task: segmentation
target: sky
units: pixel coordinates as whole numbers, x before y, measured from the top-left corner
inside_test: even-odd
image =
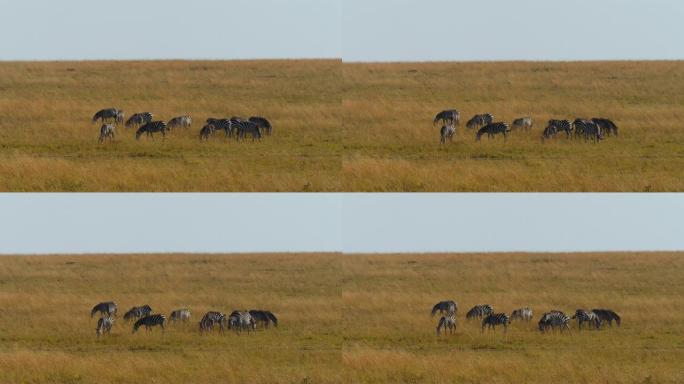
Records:
[[[684,250],[684,228],[680,225],[684,212],[684,194],[356,194],[239,194],[99,194],[3,194],[0,203],[0,254],[71,253],[144,253],[166,252],[213,253],[251,252],[345,252],[349,253],[442,252],[506,252],[519,251],[542,252]]]
[[[189,2],[178,0],[119,0],[115,2],[82,0],[0,0],[3,21],[0,25],[0,60],[159,59],[341,58],[346,61],[443,61],[542,60],[684,59],[684,2],[680,0],[322,0],[196,0]]]

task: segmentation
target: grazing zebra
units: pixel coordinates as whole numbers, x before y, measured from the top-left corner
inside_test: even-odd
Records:
[[[609,309],[594,309],[591,311],[597,315],[601,322],[607,322],[612,328],[612,323],[614,320],[619,327],[621,323],[621,319],[619,315],[615,312]]]
[[[133,329],[132,333],[136,333],[140,326],[144,326],[149,331],[151,331],[152,327],[156,326],[160,326],[164,333],[164,328],[166,321],[166,317],[161,314],[155,314],[153,315],[149,315],[144,317],[140,319],[133,325]]]
[[[598,142],[603,139],[600,127],[594,122],[590,120],[582,119],[576,119],[573,123],[575,130],[575,136],[584,136],[585,140],[589,140],[591,138],[594,142]]]
[[[211,124],[206,124],[200,131],[199,138],[200,136],[200,141],[205,141],[209,139],[212,134],[216,131],[215,126]]]
[[[113,302],[109,301],[111,302],[102,302],[94,306],[91,311],[91,318],[93,317],[95,313],[100,312],[101,315],[114,316],[116,316],[117,310],[117,305]]]
[[[600,127],[602,133],[605,132],[607,136],[611,136],[613,134],[618,135],[618,128],[614,123],[614,122],[609,119],[603,118],[592,118],[591,120],[595,123]]]
[[[148,123],[152,122],[153,117],[152,113],[148,112],[139,112],[141,113],[136,113],[130,116],[130,117],[125,124],[126,128],[129,128],[133,126],[137,127]]]
[[[124,314],[124,320],[129,321],[127,320],[142,318],[150,315],[152,311],[152,308],[148,305],[143,305],[141,306],[136,306],[132,307],[129,311]]]
[[[170,315],[170,320],[173,322],[180,321],[185,322],[190,320],[191,318],[191,313],[189,309],[185,308],[181,309],[180,309],[172,311]]]
[[[436,330],[437,337],[440,335],[440,329],[444,329],[445,336],[448,328],[450,334],[453,334],[456,329],[456,319],[455,314],[449,314],[449,315],[441,317],[439,321]]]
[[[485,328],[487,325],[488,329],[495,330],[496,325],[503,325],[505,334],[507,331],[507,327],[510,322],[510,318],[507,314],[503,313],[490,314],[482,320],[482,333],[484,333]]]
[[[269,328],[271,321],[276,328],[278,325],[278,321],[276,317],[270,311],[260,310],[250,310],[249,312],[255,324],[262,324],[264,328]]]
[[[148,137],[153,137],[153,133],[160,132],[165,139],[165,135],[167,128],[166,123],[162,121],[154,121],[146,124],[140,127],[136,132],[136,140],[138,140],[142,134],[146,133]]]
[[[538,323],[539,330],[543,333],[548,330],[549,326],[553,331],[557,327],[559,327],[562,334],[564,329],[570,330],[569,324],[570,318],[562,312],[554,310],[543,314]]]
[[[112,120],[117,123],[122,123],[124,119],[124,110],[119,110],[115,108],[107,108],[96,112],[92,119],[92,124],[100,120],[104,123],[107,121]]]
[[[225,138],[232,137],[234,128],[231,119],[226,119],[208,118],[205,122],[209,125],[213,125],[215,131],[221,130],[225,131]]]
[[[105,333],[110,333],[113,325],[114,320],[112,317],[108,316],[104,316],[99,319],[97,325],[96,329],[96,333],[97,337]]]
[[[191,124],[192,124],[192,120],[191,116],[187,115],[185,115],[181,116],[175,117],[168,121],[167,125],[169,130],[175,129],[177,127],[186,128],[190,128]]]
[[[252,138],[252,141],[261,140],[262,134],[261,136],[261,131],[259,127],[256,123],[250,121],[238,120],[231,120],[231,124],[237,124],[238,141],[243,140],[246,134],[251,134]]]
[[[550,119],[547,124],[547,128],[553,128],[553,135],[560,132],[566,132],[566,137],[570,138],[572,131],[572,123],[568,120],[564,120]]]
[[[523,320],[527,322],[531,321],[531,320],[533,316],[533,311],[528,307],[523,308],[517,309],[512,312],[510,317],[512,321],[513,320],[516,319]]]
[[[455,315],[458,308],[457,303],[451,300],[445,300],[447,301],[442,301],[434,305],[431,312],[431,316],[433,316],[439,311],[440,315],[441,314]]]
[[[479,114],[474,116],[466,123],[466,127],[469,129],[478,128],[492,123],[494,118],[492,114],[488,113],[483,113],[485,114]]]
[[[523,129],[527,131],[528,130],[532,128],[533,122],[532,118],[528,116],[520,118],[514,120],[511,127],[513,129],[519,129],[517,128]]]
[[[452,125],[446,125],[441,128],[440,133],[440,144],[446,144],[447,139],[451,142],[455,133],[455,127]]]
[[[266,118],[258,116],[253,116],[248,119],[248,120],[258,125],[261,130],[267,135],[271,135],[272,133],[272,126],[268,120]]]
[[[496,122],[498,123],[493,123],[483,126],[485,127],[480,128],[476,135],[476,140],[480,141],[482,135],[487,134],[489,139],[495,135],[500,133],[504,135],[504,141],[506,141],[508,132],[510,132],[510,129],[507,123],[503,122]]]
[[[249,332],[256,329],[256,324],[248,311],[240,311],[235,310],[231,314],[228,319],[228,326],[230,329],[234,329],[236,333],[241,333],[239,332],[245,331]]]
[[[488,304],[483,304],[485,305],[477,305],[472,308],[467,312],[466,317],[469,320],[476,317],[480,319],[493,313],[493,310],[492,306]]]
[[[207,332],[212,330],[214,325],[219,324],[219,333],[224,333],[224,324],[226,320],[226,315],[223,313],[215,311],[208,311],[202,318],[199,323],[199,327],[200,333]]]
[[[579,331],[582,329],[582,324],[586,322],[598,329],[600,328],[601,322],[600,318],[593,312],[589,312],[582,309],[577,309],[571,319],[577,319]]]
[[[112,124],[103,124],[100,130],[99,143],[103,143],[106,139],[109,139],[111,143],[114,139],[115,135],[115,126]]]
[[[453,109],[445,110],[438,113],[435,117],[433,121],[433,125],[440,121],[445,125],[459,125],[460,115],[459,111]]]

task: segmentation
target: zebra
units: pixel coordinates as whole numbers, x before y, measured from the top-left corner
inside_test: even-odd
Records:
[[[214,126],[214,130],[221,130],[225,131],[225,137],[227,138],[232,137],[233,133],[233,124],[231,119],[227,119],[223,118],[224,119],[212,118],[211,117],[206,120],[206,124]]]
[[[480,319],[493,313],[493,309],[491,305],[487,304],[483,304],[485,305],[477,305],[470,309],[466,314],[466,319],[470,320],[471,319],[476,317]]]
[[[593,311],[589,312],[582,309],[577,309],[571,319],[577,319],[578,323],[578,329],[581,330],[582,328],[582,324],[586,322],[593,326],[597,329],[599,329],[601,324],[601,320]]]
[[[603,138],[600,127],[596,123],[591,120],[577,118],[573,123],[574,128],[576,136],[584,136],[585,140],[591,139],[596,142],[602,140]]]
[[[228,325],[230,329],[234,329],[236,333],[239,333],[246,330],[249,334],[250,330],[256,330],[256,324],[248,311],[240,311],[234,310],[231,314],[228,319]]]
[[[278,325],[278,321],[276,317],[270,311],[260,310],[250,310],[249,312],[255,324],[261,323],[264,328],[269,328],[271,321],[276,328]]]
[[[130,116],[130,117],[125,124],[126,128],[129,128],[133,126],[138,127],[148,123],[152,122],[153,118],[152,113],[148,112],[139,112],[141,113],[136,113]]]
[[[559,327],[562,334],[564,329],[570,330],[569,324],[570,318],[561,311],[553,310],[543,314],[538,323],[539,330],[543,333],[550,327],[553,331],[557,327]]]
[[[482,332],[483,334],[486,326],[488,329],[495,330],[496,325],[503,325],[504,329],[504,333],[507,333],[507,327],[510,322],[510,317],[505,313],[492,313],[485,317],[482,321]]]
[[[153,315],[149,315],[141,318],[133,325],[133,329],[132,333],[136,333],[140,326],[144,326],[149,331],[155,326],[160,326],[164,333],[164,328],[166,321],[166,317],[161,314],[155,314]]]
[[[261,130],[267,135],[272,135],[272,126],[270,122],[265,118],[260,116],[252,116],[247,120],[254,123],[258,125],[260,129]]]
[[[523,320],[527,322],[531,321],[531,320],[533,316],[533,311],[528,307],[523,308],[517,309],[512,312],[510,316],[511,320],[518,319]]]
[[[101,315],[116,316],[117,310],[117,305],[113,302],[109,301],[111,302],[103,302],[99,303],[92,308],[91,313],[91,318],[93,317],[95,313],[100,312]]]
[[[528,116],[520,118],[514,120],[511,126],[512,129],[516,129],[518,128],[523,129],[526,131],[532,128],[533,122],[532,118]]]
[[[460,115],[459,111],[452,109],[448,109],[450,110],[445,110],[438,113],[435,117],[433,121],[433,125],[440,121],[442,121],[444,125],[459,125]]]
[[[205,141],[209,139],[212,134],[216,131],[215,126],[211,124],[206,124],[200,131],[199,138],[200,136],[200,141]]]
[[[485,113],[483,114],[478,114],[474,116],[465,124],[468,129],[478,128],[492,123],[494,119],[493,115],[489,113]]]
[[[506,141],[508,132],[510,132],[510,129],[507,123],[503,122],[496,122],[498,123],[493,123],[483,126],[485,127],[480,128],[476,135],[476,141],[480,141],[482,136],[486,133],[489,139],[495,135],[501,133],[504,135],[504,141]]]
[[[592,309],[592,312],[596,314],[600,320],[602,322],[607,321],[610,326],[612,327],[612,323],[614,320],[619,327],[621,323],[621,319],[619,315],[613,311],[609,309]]]
[[[237,129],[238,129],[237,133],[238,141],[243,140],[246,134],[250,133],[252,137],[252,141],[261,140],[261,136],[262,138],[260,127],[255,123],[250,121],[238,120],[231,120],[231,124],[237,124]]]
[[[180,321],[184,322],[189,321],[191,317],[191,313],[189,309],[185,308],[181,309],[180,309],[172,311],[170,315],[170,320],[173,322]]]
[[[455,127],[452,125],[446,125],[441,128],[440,133],[440,144],[446,144],[447,139],[451,142],[455,133]]]
[[[112,317],[108,316],[102,316],[98,321],[96,329],[96,333],[97,337],[101,337],[99,336],[106,333],[109,334],[113,325],[114,320]]]
[[[552,119],[547,122],[547,127],[551,127],[554,129],[555,133],[561,132],[565,132],[566,133],[566,137],[570,138],[572,131],[572,123],[568,120],[562,120]]]
[[[168,121],[167,125],[169,130],[173,129],[177,127],[186,128],[190,128],[191,124],[192,124],[192,120],[191,116],[188,115],[185,115],[181,116],[175,117]]]
[[[92,119],[92,124],[100,120],[104,123],[107,121],[112,120],[116,123],[123,123],[124,117],[124,110],[119,110],[115,108],[107,108],[97,111]]]
[[[103,124],[100,129],[99,143],[103,143],[106,139],[109,139],[111,143],[114,139],[115,135],[115,126],[112,124]]]
[[[212,330],[214,325],[219,324],[219,333],[224,333],[224,324],[226,320],[226,316],[224,313],[216,311],[208,311],[202,318],[199,323],[199,327],[200,333],[207,332]]]
[[[600,127],[602,133],[605,132],[607,136],[611,136],[613,134],[618,135],[618,128],[614,123],[614,122],[609,119],[603,118],[592,118],[591,120],[595,123]]]
[[[445,336],[448,328],[450,334],[453,334],[456,329],[456,318],[455,314],[448,314],[450,315],[442,316],[440,319],[437,326],[436,331],[437,336],[441,335],[439,330],[444,329]]]
[[[434,305],[431,312],[431,316],[433,316],[439,311],[440,315],[441,314],[455,315],[457,311],[458,307],[457,303],[451,300],[445,300],[447,301],[442,301]]]
[[[153,133],[160,132],[165,139],[165,135],[167,128],[166,123],[162,121],[154,121],[146,124],[140,127],[136,132],[136,140],[139,140],[140,136],[144,133],[146,133],[148,137],[153,137]]]
[[[127,320],[142,318],[150,315],[152,311],[152,309],[149,305],[145,304],[146,305],[132,307],[129,311],[124,314],[124,320],[129,321]]]

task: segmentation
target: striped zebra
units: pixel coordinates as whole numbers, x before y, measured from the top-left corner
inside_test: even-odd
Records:
[[[479,128],[487,125],[492,123],[494,119],[493,115],[489,113],[482,114],[478,114],[474,116],[466,123],[466,127],[469,129]]]
[[[568,120],[562,120],[552,119],[549,120],[545,129],[543,133],[543,139],[547,139],[561,132],[565,132],[567,138],[570,138],[572,131],[572,123]]]
[[[570,318],[561,311],[554,310],[543,314],[538,323],[539,330],[543,333],[547,331],[550,327],[553,331],[558,327],[562,333],[564,329],[570,330],[569,324]]]
[[[148,123],[152,122],[153,118],[152,113],[148,112],[139,112],[141,113],[136,113],[130,116],[128,120],[126,121],[125,126],[127,128],[134,127],[132,126],[138,127]]]
[[[254,123],[258,125],[261,131],[262,131],[267,135],[272,135],[272,126],[270,122],[265,118],[260,116],[252,116],[247,120]]]
[[[476,136],[476,140],[480,141],[482,136],[486,133],[488,135],[488,139],[491,139],[494,135],[499,134],[503,134],[504,137],[504,141],[506,141],[508,132],[510,132],[510,129],[507,123],[503,122],[496,122],[498,123],[493,123],[486,125],[478,130]]]
[[[278,320],[274,314],[269,311],[263,310],[250,310],[249,312],[255,324],[261,324],[265,329],[269,328],[271,323],[276,327],[278,326]]]
[[[516,319],[521,320],[522,320],[526,322],[530,322],[533,316],[533,311],[528,307],[523,308],[517,309],[512,312],[510,317],[512,321]]]
[[[452,125],[446,125],[441,128],[440,133],[440,144],[446,144],[447,139],[451,142],[455,133],[455,127]]]
[[[163,333],[165,328],[166,318],[163,314],[155,314],[153,315],[149,315],[137,320],[133,327],[132,333],[136,333],[140,326],[145,326],[146,330],[151,331],[152,327],[156,326],[160,326]]]
[[[598,142],[603,139],[600,128],[597,124],[590,120],[577,118],[573,123],[575,133],[576,137],[583,136],[585,139],[585,141],[591,139],[595,142]]]
[[[149,137],[154,138],[153,133],[158,132],[162,134],[163,138],[165,138],[167,127],[165,122],[161,121],[154,121],[146,124],[140,127],[136,132],[135,136],[137,141],[144,133]]]
[[[151,315],[152,309],[149,305],[143,305],[141,306],[135,306],[133,307],[128,311],[124,314],[124,320],[129,321],[127,320],[137,319]]]
[[[108,301],[110,302],[103,302],[99,303],[92,308],[91,313],[91,319],[98,311],[103,317],[104,315],[111,316],[116,316],[117,310],[117,306],[114,302]]]
[[[482,321],[482,333],[484,333],[485,327],[491,330],[495,330],[496,325],[503,325],[504,329],[504,333],[507,333],[507,327],[510,322],[510,317],[505,313],[492,313],[485,317]]]
[[[450,334],[454,333],[456,329],[456,318],[455,314],[448,314],[450,315],[442,316],[440,319],[437,326],[436,331],[437,336],[441,335],[440,334],[440,330],[443,328],[445,336],[448,328]]]
[[[99,119],[103,123],[108,121],[112,121],[116,123],[123,123],[124,117],[124,110],[119,110],[115,108],[107,108],[97,111],[92,119],[92,123],[96,123]]]
[[[206,141],[213,135],[216,130],[214,125],[210,124],[206,124],[200,131],[199,135],[200,141]]]
[[[481,319],[493,313],[493,309],[491,305],[487,304],[483,304],[485,305],[477,305],[470,309],[466,314],[466,319],[470,320],[471,319],[476,318]]]
[[[173,322],[181,321],[184,322],[189,321],[191,318],[191,313],[189,309],[185,308],[181,309],[180,309],[172,311],[170,315],[170,320]]]
[[[459,125],[460,115],[459,111],[452,109],[448,109],[450,110],[445,110],[438,113],[435,117],[433,121],[433,125],[440,121],[445,125],[450,126]]]
[[[97,338],[106,333],[109,334],[113,325],[114,321],[113,317],[107,316],[102,316],[98,321],[96,329],[96,332]]]
[[[607,322],[612,328],[612,323],[614,320],[619,327],[621,323],[621,319],[619,315],[615,312],[609,309],[592,309],[592,312],[596,314],[599,318],[602,323]]]
[[[611,136],[613,134],[618,135],[618,128],[615,124],[614,122],[609,119],[603,118],[592,118],[591,120],[599,126],[603,135],[604,131],[607,136]]]
[[[175,129],[177,127],[186,128],[190,128],[192,123],[192,118],[188,115],[185,115],[181,116],[175,117],[168,121],[167,125],[169,130]]]
[[[115,136],[115,126],[112,124],[103,124],[100,129],[99,143],[103,143],[107,138],[111,142],[114,140]]]
[[[586,311],[583,309],[577,309],[571,319],[577,319],[579,331],[582,329],[582,324],[586,322],[597,329],[599,329],[601,324],[601,320],[593,311],[591,312]]]
[[[237,129],[237,135],[238,141],[243,140],[246,135],[250,134],[252,138],[252,141],[261,140],[262,135],[259,126],[255,123],[250,121],[240,120],[231,120],[231,124],[236,125]]]
[[[532,118],[528,116],[520,118],[514,120],[511,126],[512,129],[522,129],[526,131],[532,128],[533,122]]]
[[[431,312],[431,316],[434,316],[438,311],[440,314],[455,315],[458,308],[457,303],[451,300],[447,300],[445,301],[441,301],[434,305]]]
[[[206,120],[207,125],[212,125],[216,131],[221,130],[225,131],[225,137],[228,138],[233,136],[233,131],[234,127],[231,119],[227,119],[223,118],[220,119],[211,117]]]
[[[231,314],[228,319],[228,325],[229,329],[233,329],[238,334],[245,331],[249,332],[256,329],[256,324],[248,311],[240,311],[235,310]]]
[[[219,333],[224,333],[224,324],[226,321],[226,316],[224,313],[216,311],[208,311],[202,318],[199,323],[200,334],[211,331],[215,325],[219,325]]]

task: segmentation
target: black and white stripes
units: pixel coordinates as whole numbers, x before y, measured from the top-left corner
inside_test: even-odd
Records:
[[[164,331],[164,327],[166,322],[166,317],[161,314],[155,314],[153,315],[149,315],[137,320],[133,326],[133,333],[137,332],[140,327],[144,326],[146,330],[150,331],[153,327],[158,326]]]

